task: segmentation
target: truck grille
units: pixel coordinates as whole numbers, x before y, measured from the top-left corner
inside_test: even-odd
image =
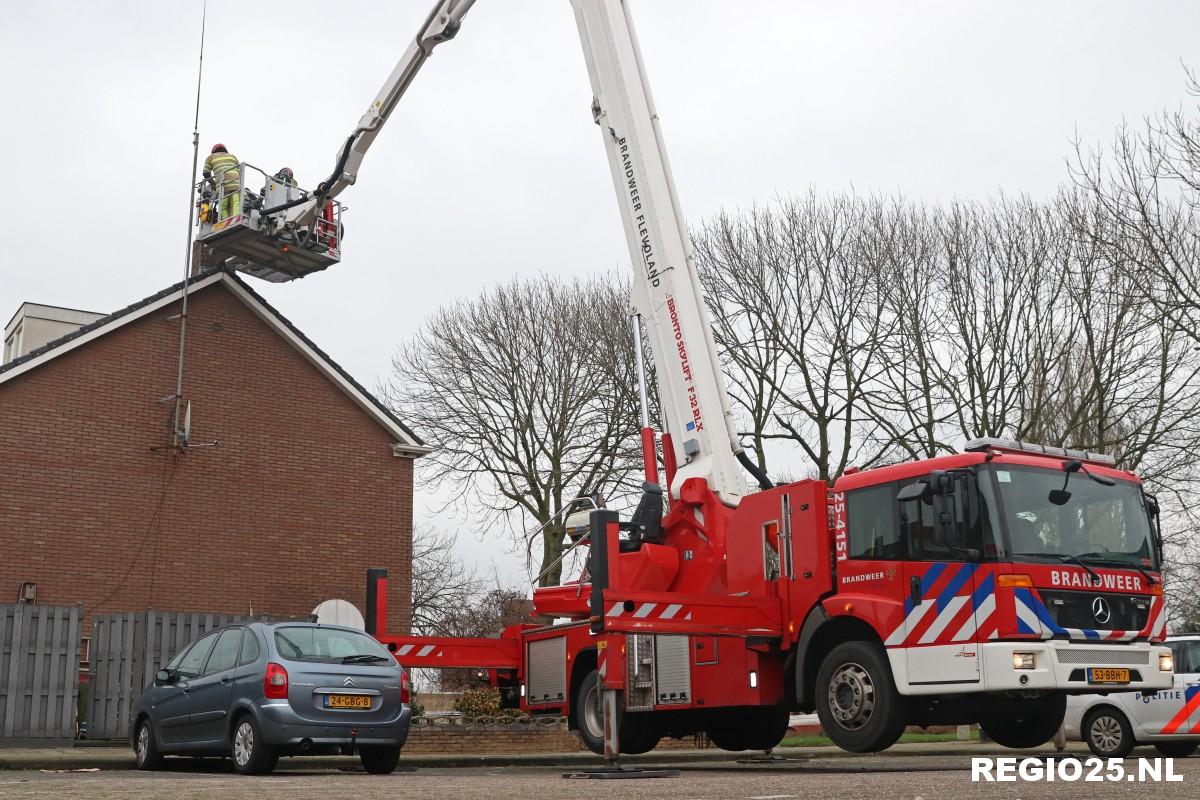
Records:
[[[1124,649],[1069,648],[1063,648],[1056,651],[1057,660],[1063,664],[1116,665],[1145,665],[1149,663],[1150,652]]]
[[[1126,595],[1081,591],[1060,591],[1038,590],[1054,622],[1064,628],[1089,629],[1099,631],[1121,630],[1126,631],[1137,631],[1145,628],[1148,618],[1152,598],[1142,595]],[[1108,611],[1107,620],[1102,612],[1098,617],[1096,605],[1098,599]]]

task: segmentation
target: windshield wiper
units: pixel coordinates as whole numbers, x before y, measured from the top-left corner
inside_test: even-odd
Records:
[[[342,659],[342,664],[361,663],[372,663],[382,661],[389,661],[393,659],[373,654],[356,654],[347,656]]]
[[[1138,570],[1147,580],[1150,585],[1155,585],[1159,582],[1149,571],[1139,564],[1121,559],[1109,557],[1109,553],[1092,552],[1079,555],[1079,559],[1088,559],[1093,563],[1099,563]]]
[[[1020,556],[1027,556],[1051,558],[1064,563],[1070,563],[1082,567],[1092,578],[1094,584],[1099,585],[1103,582],[1100,575],[1077,557],[1069,555],[1057,553],[1014,553],[1011,555]]]

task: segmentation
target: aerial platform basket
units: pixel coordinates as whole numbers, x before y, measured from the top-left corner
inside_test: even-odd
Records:
[[[197,241],[208,250],[209,257],[236,270],[270,282],[288,282],[322,270],[340,261],[343,229],[341,218],[344,208],[336,201],[327,201],[310,225],[300,226],[285,221],[287,211],[310,199],[311,193],[278,176],[271,176],[244,161],[237,166],[235,180],[232,172],[198,183],[198,224]],[[256,183],[262,179],[261,192],[248,188],[248,181]]]

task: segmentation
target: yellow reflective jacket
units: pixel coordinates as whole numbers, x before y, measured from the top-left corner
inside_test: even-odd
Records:
[[[204,163],[203,173],[205,177],[219,176],[225,192],[240,189],[240,176],[237,170],[238,160],[234,155],[225,152],[211,153],[206,159]]]

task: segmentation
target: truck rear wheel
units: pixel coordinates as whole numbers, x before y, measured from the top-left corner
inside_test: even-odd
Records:
[[[1024,749],[1036,747],[1052,739],[1063,722],[1066,706],[1066,695],[1055,694],[1033,699],[1022,700],[1010,705],[1006,705],[979,722],[981,728],[996,744],[1015,749]]]
[[[574,701],[579,735],[585,746],[594,753],[604,755],[604,736],[602,702],[598,671],[592,670],[583,680]],[[653,749],[661,739],[661,733],[652,713],[625,713],[622,705],[618,710],[618,722],[621,753],[631,755],[646,753]]]
[[[896,688],[884,650],[878,642],[850,641],[834,647],[824,659],[818,671],[816,686],[817,712],[824,732],[838,747],[851,752],[871,752],[883,750],[895,743],[903,732],[906,720],[906,703]]]
[[[734,708],[724,710],[711,718],[705,730],[712,742],[722,749],[735,752],[747,750],[770,750],[777,746],[786,735],[791,713],[784,707],[780,707]]]

